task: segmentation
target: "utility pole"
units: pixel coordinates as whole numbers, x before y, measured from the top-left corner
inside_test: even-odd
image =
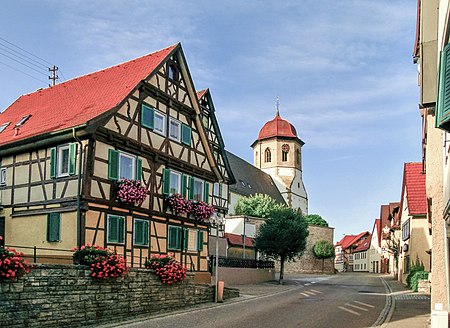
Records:
[[[49,72],[50,72],[51,76],[49,76],[49,80],[52,80],[52,86],[55,86],[56,82],[59,78],[58,74],[57,76],[58,67],[54,65],[53,66],[52,68],[48,68]]]

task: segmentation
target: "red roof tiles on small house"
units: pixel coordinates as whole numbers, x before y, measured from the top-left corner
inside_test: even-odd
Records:
[[[341,246],[342,248],[342,250],[344,250],[352,246],[357,246],[363,237],[368,236],[371,234],[367,231],[366,231],[356,235],[346,235],[335,245],[337,246]]]
[[[233,234],[229,233],[225,233],[225,237],[230,245],[237,246],[243,246],[244,244],[243,240],[242,235]],[[245,237],[245,246],[248,247],[254,248],[254,238],[249,237]]]
[[[199,99],[199,100],[203,98],[203,97],[208,91],[208,89],[204,89],[200,91],[197,91],[197,99]]]
[[[357,247],[353,252],[355,253],[358,252],[367,251],[370,247],[372,235],[370,233],[367,238],[363,240],[360,241]]]
[[[20,97],[3,112],[0,117],[0,125],[8,122],[12,122],[0,135],[0,146],[42,134],[51,133],[71,128],[85,124],[96,117],[119,105],[135,88],[140,82],[148,77],[180,44],[176,44],[161,50],[139,58],[67,81]],[[26,115],[30,115],[29,120],[17,129],[13,127]]]
[[[419,162],[415,163],[405,163],[404,170],[402,192],[401,208],[405,207],[403,203],[405,193],[406,191],[406,197],[409,215],[426,215],[428,207],[427,205],[426,188],[426,175],[423,171],[422,163]]]

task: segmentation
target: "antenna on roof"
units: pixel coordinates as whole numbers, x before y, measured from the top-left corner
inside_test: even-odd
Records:
[[[276,115],[279,116],[279,108],[280,104],[279,97],[278,95],[276,98]]]
[[[54,65],[53,66],[52,68],[48,68],[49,72],[50,72],[51,76],[47,77],[50,79],[48,80],[52,80],[52,86],[55,86],[56,82],[59,78],[58,74],[57,76],[58,68],[58,67]]]

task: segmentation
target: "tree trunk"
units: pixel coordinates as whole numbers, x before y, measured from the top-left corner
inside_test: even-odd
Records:
[[[324,272],[324,260],[326,259],[322,259],[322,275]]]
[[[283,285],[284,271],[284,266],[285,258],[286,257],[282,256],[280,258],[280,269],[279,284]]]

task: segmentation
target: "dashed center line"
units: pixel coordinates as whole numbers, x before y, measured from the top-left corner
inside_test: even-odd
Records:
[[[354,305],[352,304],[346,303],[345,305],[359,310],[366,311],[366,312],[369,311],[367,308],[362,308],[364,307]]]
[[[361,314],[357,312],[346,308],[341,306],[338,306],[339,309],[346,311],[355,315],[360,316]]]
[[[353,301],[353,302],[367,307],[373,308],[376,306],[373,306],[373,305],[362,302],[357,301]]]

